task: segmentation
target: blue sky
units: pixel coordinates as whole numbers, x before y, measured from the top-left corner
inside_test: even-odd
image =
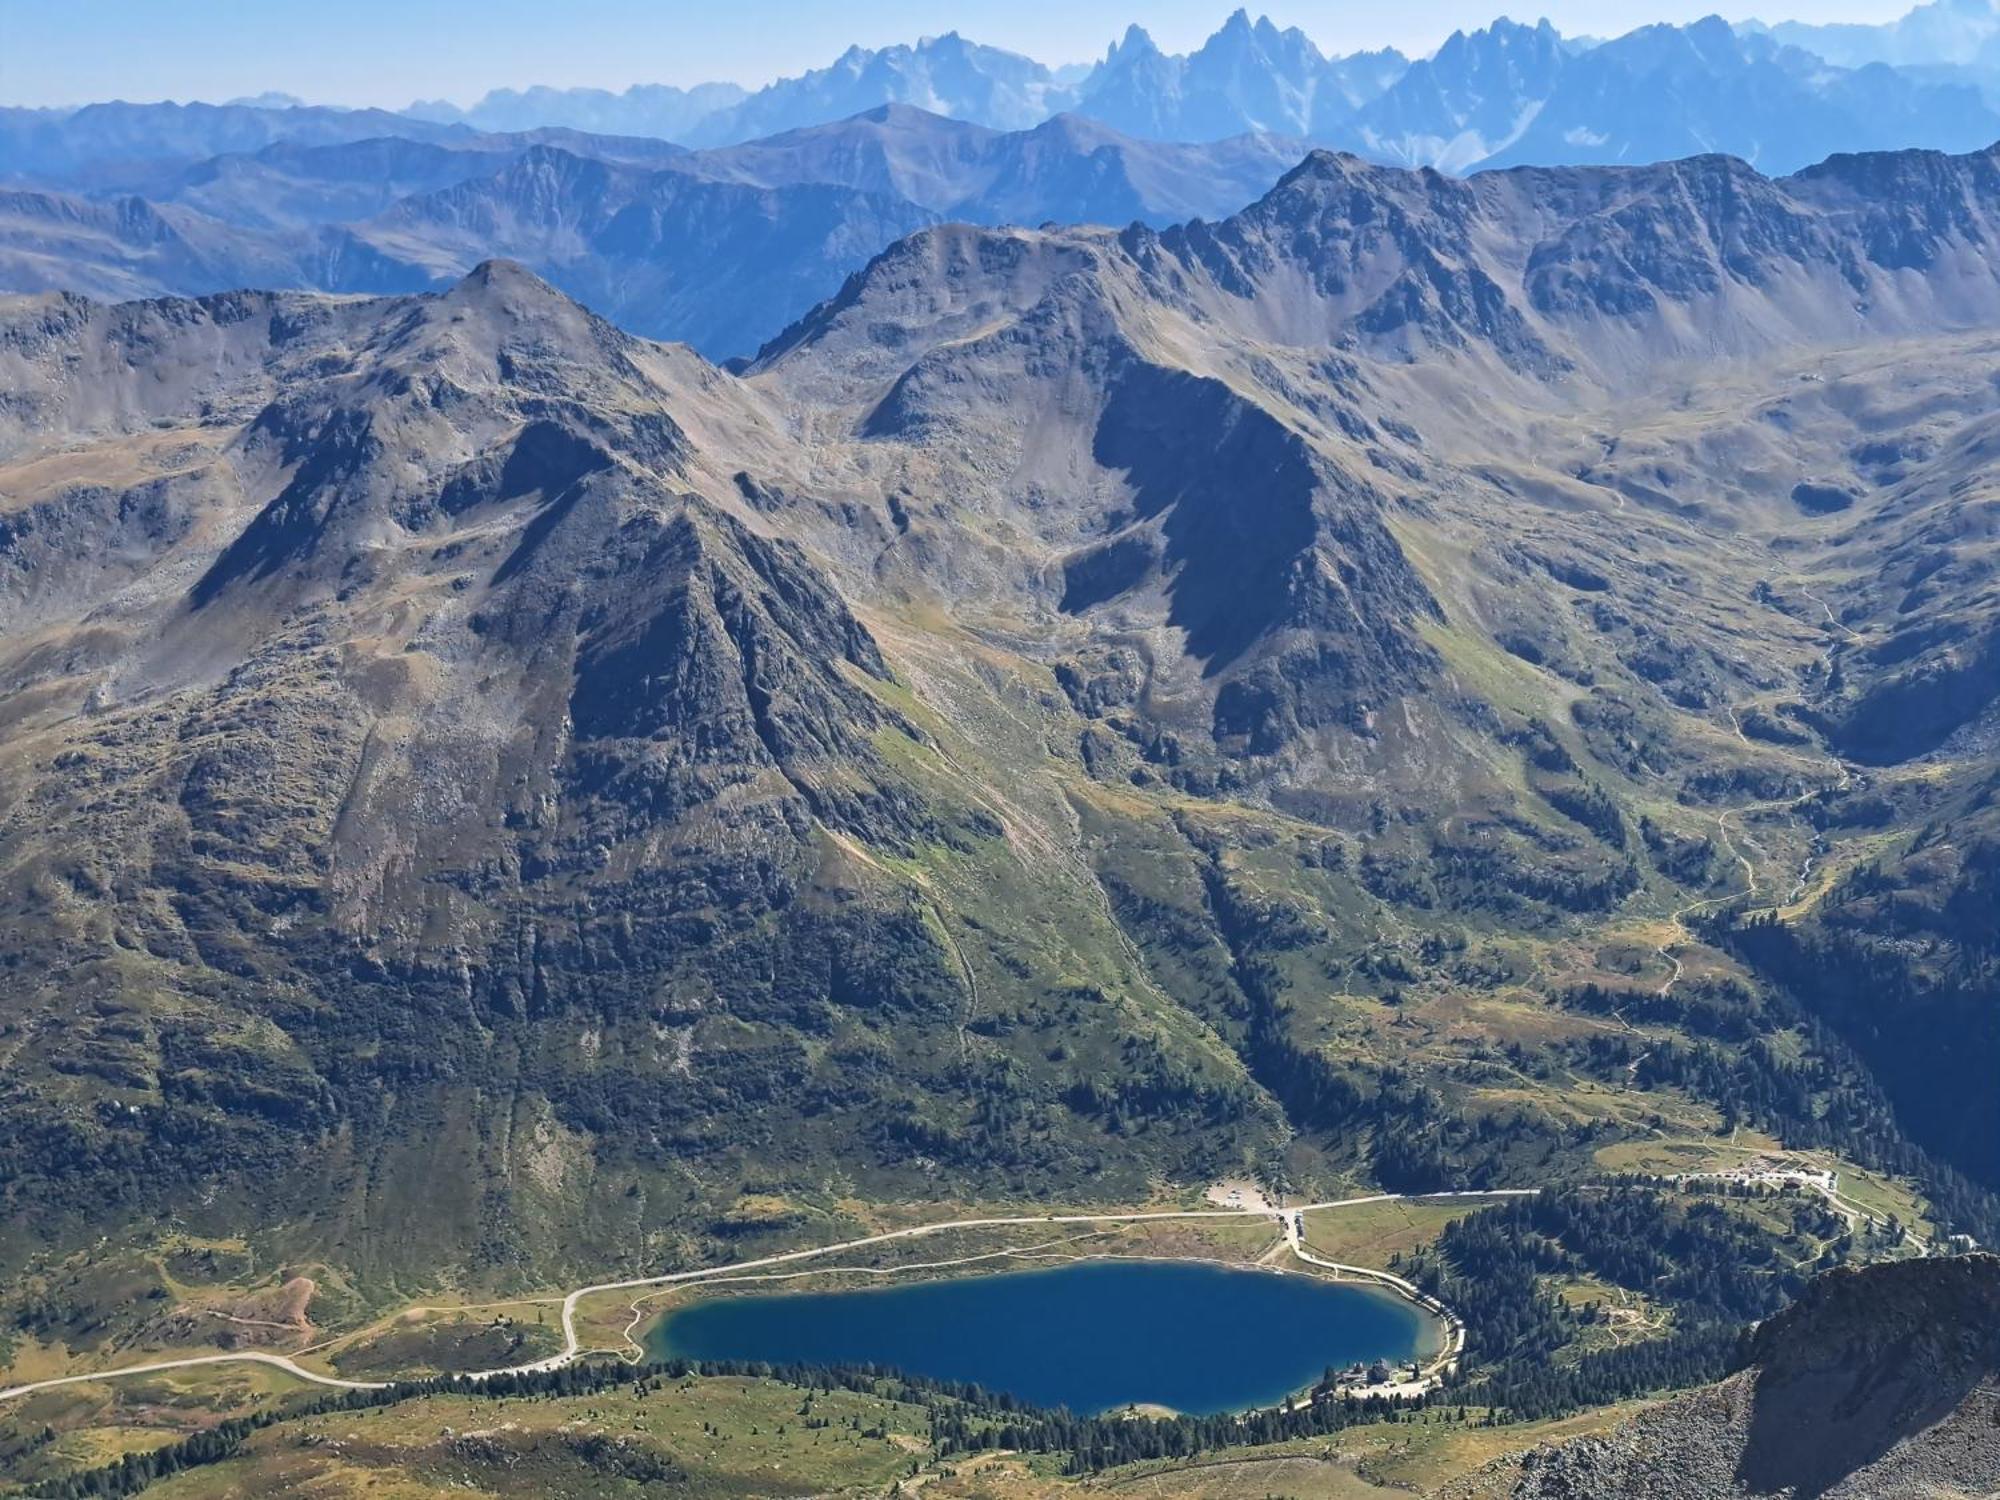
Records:
[[[273,88],[320,102],[401,106],[420,96],[469,101],[490,87],[534,83],[621,88],[635,82],[691,83],[720,77],[754,85],[825,63],[851,42],[876,45],[952,30],[1054,63],[1092,59],[1134,19],[1170,50],[1187,50],[1216,28],[1234,0],[1009,0],[1003,4],[928,0],[480,0],[0,0],[0,104],[61,104],[108,98],[223,99]],[[1503,0],[1402,0],[1393,6],[1354,0],[1282,0],[1267,7],[1274,21],[1301,26],[1327,52],[1390,44],[1426,52],[1456,27],[1474,28],[1492,19]],[[1612,34],[1652,20],[1690,20],[1717,8],[1713,0],[1553,0],[1541,10],[1565,33]],[[1884,20],[1907,8],[1908,0],[1770,0],[1764,19]]]

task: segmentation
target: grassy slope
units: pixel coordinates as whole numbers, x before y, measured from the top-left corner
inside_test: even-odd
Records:
[[[1333,1500],[1430,1490],[1524,1446],[1606,1427],[1632,1409],[1617,1408],[1561,1421],[1492,1429],[1437,1420],[1356,1428],[1329,1440],[1218,1452],[1188,1465],[1116,1469],[1084,1486],[1059,1478],[1047,1460],[1008,1455],[933,1460],[922,1409],[848,1391],[815,1394],[808,1413],[799,1388],[755,1379],[697,1378],[640,1396],[625,1388],[583,1398],[500,1402],[434,1396],[382,1410],[284,1422],[256,1434],[238,1456],[151,1487],[157,1500],[255,1500],[292,1493],[426,1500],[444,1496],[637,1495],[672,1477],[673,1492],[697,1496],[888,1495],[896,1484],[933,1495],[1004,1500],[1075,1489],[1174,1497],[1264,1496],[1274,1492]],[[57,1444],[65,1455],[85,1451],[85,1438],[71,1434]],[[831,1425],[808,1428],[807,1416]]]

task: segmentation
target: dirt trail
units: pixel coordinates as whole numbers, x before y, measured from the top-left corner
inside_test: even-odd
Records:
[[[1716,816],[1717,837],[1722,849],[1742,868],[1744,885],[1740,890],[1692,902],[1668,914],[1676,933],[1657,945],[1655,951],[1670,964],[1670,971],[1656,993],[1667,996],[1684,975],[1684,965],[1672,949],[1696,937],[1686,920],[1703,911],[1757,898],[1760,890],[1756,864],[1730,836],[1730,819],[1777,810],[1795,811],[1822,794],[1817,787],[1795,797],[1771,799],[1726,810]],[[1824,836],[1816,833],[1797,877],[1783,899],[1788,904],[1797,901],[1807,889],[1814,864],[1826,854]],[[1824,761],[1837,774],[1831,790],[1844,792],[1854,783],[1851,766],[1837,756],[1827,756]],[[1751,743],[1744,734],[1736,706],[1725,709],[1734,735],[1748,747]],[[1743,842],[1759,847],[1745,834]],[[1831,609],[1820,601],[1833,622]]]
[[[1744,813],[1792,804],[1782,801],[1774,803],[1762,803],[1723,812],[1715,820],[1721,847],[1743,868],[1745,889],[1689,903],[1671,913],[1668,918],[1677,933],[1656,946],[1656,951],[1670,964],[1670,972],[1657,991],[1660,996],[1668,995],[1685,973],[1684,965],[1673,949],[1682,942],[1694,940],[1695,935],[1686,920],[1699,912],[1756,896],[1758,887],[1754,863],[1736,847],[1729,835],[1729,819]]]

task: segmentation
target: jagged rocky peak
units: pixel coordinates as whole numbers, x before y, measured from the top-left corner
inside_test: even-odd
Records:
[[[1370,344],[1410,357],[1427,350],[1488,350],[1516,369],[1537,374],[1559,373],[1569,362],[1524,315],[1513,269],[1484,222],[1481,197],[1472,185],[1432,171],[1380,168],[1343,153],[1315,152],[1247,210],[1217,225],[1168,230],[1160,242],[1175,260],[1195,267],[1220,290],[1250,307],[1245,313],[1263,337],[1288,344]]]
[[[1991,150],[1953,157],[1924,152],[1847,159],[1792,178],[1770,178],[1736,157],[1712,154],[1632,168],[1521,168],[1458,179],[1431,170],[1382,167],[1347,153],[1314,151],[1257,203],[1219,224],[1167,230],[1157,242],[1235,298],[1282,312],[1259,320],[1264,337],[1282,340],[1356,340],[1400,353],[1488,348],[1517,370],[1547,380],[1581,366],[1618,381],[1641,377],[1664,358],[1747,355],[1796,343],[1830,344],[1856,337],[1858,321],[1874,333],[1972,325],[1999,315],[2000,173]],[[1961,270],[1911,283],[1906,274],[1948,265]],[[1313,305],[1298,302],[1300,287],[1312,288]]]
[[[1102,232],[1000,232],[952,226],[926,233],[889,252],[751,373],[797,403],[833,407],[870,447],[894,451],[871,462],[928,466],[939,453],[958,453],[963,465],[951,486],[898,500],[899,527],[927,542],[907,550],[908,566],[974,617],[1026,608],[1068,616],[1099,632],[1159,631],[1152,706],[1185,727],[1191,754],[1267,757],[1322,735],[1355,732],[1374,706],[1422,689],[1435,664],[1416,627],[1438,609],[1384,522],[1384,491],[1310,443],[1278,408],[1223,380],[1177,367],[1155,346],[1156,322],[1121,239]],[[1096,705],[1097,656],[1089,649],[1065,668],[1078,705]],[[988,556],[997,535],[1020,539],[1006,561]]]
[[[1032,307],[1060,279],[1096,265],[1112,239],[1108,232],[1070,231],[1049,233],[947,224],[912,235],[889,247],[849,280],[837,294],[761,349],[752,370],[783,370],[788,381],[810,378],[844,388],[895,376],[935,341],[960,336],[990,320]]]
[[[1113,42],[1107,50],[1105,62],[1109,65],[1148,55],[1158,55],[1159,48],[1147,30],[1137,22],[1129,23],[1121,38]]]
[[[1425,698],[1441,677],[1427,634],[1480,617],[1413,565],[1407,523],[1456,492],[1426,464],[1463,438],[1464,407],[1424,415],[1425,395],[1397,411],[1404,370],[1430,383],[1476,382],[1475,412],[1502,400],[1561,411],[1585,388],[1622,394],[1653,388],[1660,363],[1684,355],[1749,364],[1798,347],[1828,347],[1939,317],[1922,299],[1948,295],[1968,309],[2000,293],[1992,267],[1968,257],[1966,274],[1897,283],[1863,216],[1826,209],[1799,186],[1718,154],[1645,168],[1525,169],[1461,179],[1316,151],[1253,206],[1224,220],[1162,231],[1024,230],[939,226],[892,247],[749,367],[749,381],[823,430],[853,433],[870,473],[893,474],[864,529],[845,522],[819,544],[831,555],[859,556],[869,535],[866,587],[912,588],[944,597],[971,622],[1039,610],[1075,621],[1088,637],[1062,657],[1073,707],[1093,716],[1105,707],[1141,740],[1171,722],[1185,765],[1202,754],[1263,763],[1374,734],[1386,703]],[[1631,644],[1635,668],[1692,704],[1717,701],[1691,654]],[[1142,724],[1110,646],[1119,632],[1145,634],[1152,653]],[[1502,625],[1509,653],[1541,665],[1573,627],[1541,610],[1533,630]],[[1982,220],[1949,212],[1941,194],[1917,218],[1955,245],[1984,243]],[[1607,602],[1581,616],[1595,632],[1632,628]],[[1857,704],[1879,674],[1842,676]],[[1975,182],[1982,157],[1946,164]]]

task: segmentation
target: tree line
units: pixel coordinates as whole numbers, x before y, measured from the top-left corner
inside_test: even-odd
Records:
[[[1644,1186],[1618,1185],[1604,1190],[1565,1189],[1512,1200],[1450,1223],[1431,1250],[1419,1254],[1403,1273],[1453,1309],[1466,1324],[1466,1366],[1453,1399],[1498,1410],[1510,1420],[1550,1416],[1651,1391],[1704,1383],[1728,1373],[1743,1331],[1788,1303],[1804,1281],[1775,1235],[1716,1202],[1687,1203]],[[1639,1294],[1672,1315],[1672,1332],[1621,1347],[1566,1354],[1601,1310],[1567,1304],[1546,1286],[1546,1278],[1584,1275]]]
[[[1182,1457],[1223,1447],[1265,1444],[1330,1433],[1358,1420],[1379,1420],[1422,1403],[1336,1397],[1324,1381],[1297,1407],[1203,1417],[1078,1416],[971,1383],[916,1376],[873,1363],[818,1365],[756,1361],[671,1359],[638,1366],[580,1362],[552,1370],[498,1375],[476,1382],[447,1377],[397,1383],[380,1390],[337,1392],[224,1420],[182,1440],[39,1485],[45,1500],[118,1500],[188,1470],[210,1466],[237,1455],[251,1436],[276,1424],[329,1414],[362,1412],[437,1394],[482,1399],[574,1399],[628,1386],[640,1396],[694,1377],[769,1379],[808,1393],[847,1390],[926,1410],[936,1457],[1003,1449],[1063,1456],[1068,1472],[1081,1473],[1142,1459]]]

